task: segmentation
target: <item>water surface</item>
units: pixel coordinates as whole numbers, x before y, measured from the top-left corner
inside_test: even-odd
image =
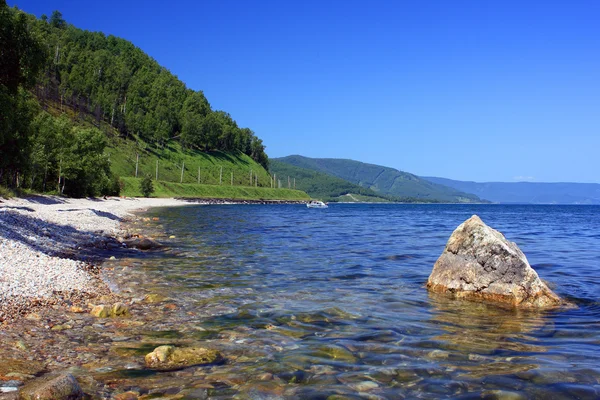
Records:
[[[160,217],[160,229],[176,237],[168,240],[171,250],[133,258],[137,273],[145,276],[133,282],[139,292],[158,292],[175,299],[180,306],[169,319],[146,327],[145,337],[161,337],[161,343],[199,343],[221,349],[228,359],[224,365],[193,368],[176,376],[181,387],[211,387],[205,394],[215,398],[361,398],[494,398],[511,393],[524,398],[592,399],[600,396],[600,206],[417,205],[333,205],[323,210],[296,205],[240,205],[198,206],[150,210],[148,217]],[[547,312],[517,312],[430,295],[423,287],[452,230],[474,213],[519,245],[539,274],[559,294],[578,304],[578,309]]]

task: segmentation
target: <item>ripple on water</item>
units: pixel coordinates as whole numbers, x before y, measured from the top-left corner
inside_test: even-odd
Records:
[[[181,239],[173,250],[144,256],[137,266],[140,279],[129,277],[141,292],[159,292],[177,301],[177,312],[170,312],[161,323],[151,321],[136,333],[151,345],[164,341],[176,343],[200,342],[217,347],[230,357],[224,365],[179,372],[178,384],[185,390],[207,384],[206,396],[256,398],[456,398],[597,398],[600,381],[600,303],[599,243],[600,207],[461,205],[334,205],[318,214],[300,206],[223,206],[152,210],[150,216],[158,216],[166,231]],[[452,229],[475,213],[519,244],[542,278],[547,279],[557,292],[575,301],[579,309],[550,312],[515,311],[427,294],[424,284]],[[126,376],[140,386],[155,384],[155,376]],[[119,343],[123,351],[138,354],[149,349]]]

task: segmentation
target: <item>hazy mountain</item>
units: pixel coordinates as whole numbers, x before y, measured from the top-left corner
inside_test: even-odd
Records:
[[[523,182],[494,182],[480,183],[468,181],[460,181],[436,177],[422,177],[422,178],[438,184],[446,185],[455,189],[473,193],[492,202],[505,203],[559,204],[600,204],[600,184],[590,183],[545,183]]]
[[[455,202],[481,202],[480,198],[474,195],[423,179],[413,174],[382,166],[345,159],[319,158],[310,158],[297,155],[293,155],[276,159],[275,160],[298,167],[319,172],[337,177],[384,195],[406,198],[420,199],[426,201]]]

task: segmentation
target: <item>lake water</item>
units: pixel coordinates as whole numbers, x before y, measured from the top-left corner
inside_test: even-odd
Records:
[[[148,323],[144,332],[158,344],[197,344],[220,349],[227,359],[224,365],[193,367],[184,371],[133,376],[139,386],[144,386],[144,379],[172,382],[182,388],[199,388],[198,397],[267,399],[286,398],[312,399],[483,398],[595,399],[600,396],[600,206],[441,205],[365,205],[333,204],[327,209],[311,209],[298,205],[243,205],[197,206],[151,210],[146,216],[160,218],[160,230],[177,238],[166,240],[171,249],[128,259],[135,271],[126,275],[138,292],[158,292],[176,300],[180,307],[158,322]],[[536,271],[558,294],[579,305],[577,309],[546,312],[512,311],[430,295],[424,287],[433,265],[453,230],[474,213],[519,245]]]

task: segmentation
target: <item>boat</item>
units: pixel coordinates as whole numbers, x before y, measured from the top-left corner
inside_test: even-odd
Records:
[[[315,200],[311,200],[311,201],[307,203],[307,207],[310,208],[328,208],[328,205],[325,203],[321,201]]]

